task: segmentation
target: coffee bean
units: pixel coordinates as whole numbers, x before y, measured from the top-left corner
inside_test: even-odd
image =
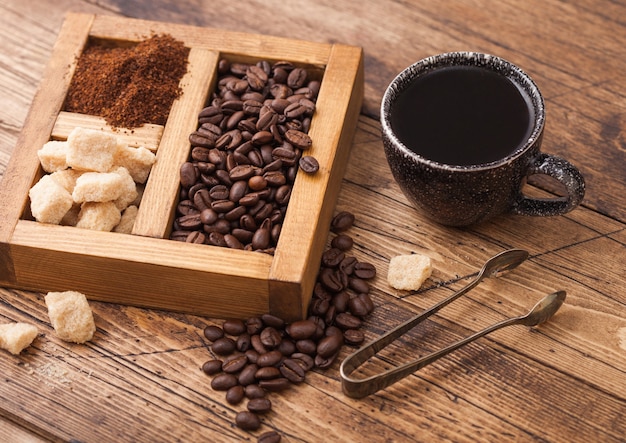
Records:
[[[236,344],[234,340],[228,337],[223,337],[214,341],[211,348],[214,353],[218,355],[227,355],[232,353],[236,348]]]
[[[259,354],[263,354],[268,352],[267,348],[263,343],[260,337],[260,334],[256,334],[251,336],[251,344],[254,350]]]
[[[324,316],[329,309],[330,303],[328,300],[320,299],[313,299],[310,303],[309,308],[309,312],[313,315],[320,316]]]
[[[348,283],[346,275],[340,269],[324,268],[320,274],[319,280],[326,289],[332,293],[337,293],[345,289]]]
[[[252,243],[252,248],[256,250],[260,250],[268,248],[270,244],[271,239],[271,235],[270,226],[264,222],[264,224],[256,230],[253,235],[251,245]]]
[[[236,415],[235,420],[235,424],[240,428],[244,430],[251,431],[257,430],[261,424],[260,420],[257,415],[249,411],[241,411]]]
[[[246,114],[251,115],[258,115],[261,108],[262,108],[263,104],[259,101],[251,99],[247,99],[249,100],[244,101],[242,105],[242,109]]]
[[[170,237],[171,240],[179,241],[181,242],[185,242],[190,232],[186,231],[176,230],[174,231],[173,231]]]
[[[255,378],[259,380],[269,380],[277,378],[281,376],[280,370],[276,367],[270,366],[266,366],[264,367],[259,367],[255,374]]]
[[[236,385],[227,390],[225,397],[226,401],[232,405],[236,405],[240,403],[243,399],[245,395],[244,387],[240,385]]]
[[[258,436],[257,443],[279,443],[281,440],[281,435],[275,431],[268,431]]]
[[[358,317],[364,318],[368,315],[373,311],[374,307],[373,303],[370,297],[367,293],[361,293],[349,300],[349,309],[352,314]]]
[[[327,336],[321,339],[317,344],[317,348],[316,350],[318,355],[324,358],[327,358],[338,352],[343,344],[344,338],[343,334],[341,335],[333,335]]]
[[[309,135],[301,131],[291,129],[286,132],[284,136],[286,140],[294,146],[303,150],[309,149],[312,145],[312,141]]]
[[[214,375],[222,371],[222,360],[212,359],[214,360],[209,360],[205,362],[202,366],[202,370],[208,375]]]
[[[246,327],[245,323],[241,320],[237,319],[231,319],[223,322],[222,327],[223,331],[228,334],[237,336],[242,334],[246,331]]]
[[[305,378],[305,371],[303,367],[300,363],[295,360],[291,359],[285,359],[281,364],[279,368],[282,375],[286,378],[293,383],[301,383]]]
[[[307,71],[303,68],[298,68],[293,69],[289,74],[287,80],[287,85],[292,88],[296,89],[302,87],[305,83],[307,79]]]
[[[340,234],[335,236],[331,242],[331,246],[345,252],[351,249],[353,245],[353,238],[345,234]]]
[[[215,124],[221,121],[223,117],[221,110],[215,106],[208,106],[201,110],[198,116],[198,121],[202,124],[203,122]]]
[[[305,339],[301,340],[298,340],[295,342],[297,350],[302,353],[313,355],[315,354],[317,346],[315,342],[311,339]]]
[[[237,385],[238,383],[237,377],[235,375],[227,373],[222,373],[217,375],[212,379],[211,384],[212,389],[219,391],[226,391],[232,387]]]
[[[238,180],[233,183],[229,190],[227,187],[227,193],[222,195],[224,199],[228,199],[236,203],[240,201],[242,197],[246,195],[248,183],[244,180]]]
[[[247,68],[246,76],[249,86],[254,90],[262,90],[265,86],[268,80],[268,76],[266,72],[261,68],[255,65],[253,65]]]
[[[279,364],[283,358],[283,354],[278,350],[273,350],[263,354],[259,355],[257,362],[258,366],[263,367],[271,366],[275,366]]]
[[[178,224],[180,229],[187,230],[192,231],[190,230],[195,230],[201,227],[202,225],[200,214],[196,213],[194,214],[190,214],[183,216],[178,219]]]
[[[337,267],[345,257],[345,253],[341,250],[333,247],[325,251],[322,256],[322,266],[333,268]]]
[[[253,364],[257,364],[256,363],[260,354],[254,349],[249,349],[243,353],[247,356],[249,362]]]
[[[325,336],[339,335],[343,335],[343,333],[342,329],[339,328],[331,325],[325,331]]]
[[[259,386],[267,391],[275,392],[284,390],[288,388],[291,384],[291,383],[288,379],[283,377],[276,378],[267,380],[259,380]]]
[[[261,331],[260,336],[260,340],[263,345],[267,348],[272,349],[278,346],[282,340],[282,336],[278,330],[272,327],[266,327]]]
[[[362,331],[355,329],[348,329],[343,332],[345,342],[350,345],[357,346],[363,343],[364,339],[364,334]]]
[[[247,409],[251,412],[258,414],[262,414],[266,413],[270,411],[272,406],[271,401],[267,398],[257,398],[249,400],[247,404]]]
[[[282,356],[289,356],[293,354],[296,350],[295,342],[292,340],[287,338],[283,338],[280,343],[276,349],[281,352]]]
[[[301,170],[308,174],[314,174],[318,172],[320,167],[318,160],[312,156],[302,156],[299,161],[299,166]]]
[[[223,185],[217,185],[212,187],[209,191],[209,196],[210,196],[212,200],[225,200],[229,198],[229,189],[227,186]]]
[[[356,329],[361,326],[362,322],[359,318],[351,314],[347,313],[339,313],[335,319],[335,323],[339,328],[344,329]]]
[[[223,247],[226,246],[226,242],[224,238],[224,235],[218,232],[211,232],[209,235],[208,239],[208,243],[212,245],[217,246]]]
[[[267,326],[272,327],[276,329],[280,329],[284,328],[285,324],[284,320],[282,318],[269,314],[263,314],[261,317],[262,322]]]
[[[291,360],[295,361],[297,363],[303,368],[305,372],[311,370],[314,366],[314,360],[310,355],[302,353],[293,353],[291,356]]]
[[[203,332],[205,337],[210,341],[213,342],[220,338],[224,337],[224,333],[223,329],[217,326],[213,325],[208,325],[210,326],[205,327]]]
[[[332,325],[334,322],[335,318],[338,313],[336,308],[334,305],[330,305],[328,308],[324,317],[325,321],[328,325]]]
[[[256,382],[256,371],[258,370],[258,366],[254,363],[250,363],[244,367],[241,371],[238,376],[238,380],[239,384],[243,386],[247,386],[251,384]]]
[[[224,200],[216,200],[211,202],[211,209],[212,209],[219,214],[223,214],[228,212],[235,208],[236,203],[227,199],[222,199]]]
[[[332,220],[331,225],[331,230],[336,233],[340,233],[349,229],[353,226],[355,218],[353,214],[346,211],[342,211],[336,215]]]
[[[252,317],[250,318],[249,318],[245,321],[247,333],[252,336],[253,335],[260,333],[263,327],[263,323],[260,317]]]
[[[234,355],[223,360],[222,369],[224,372],[233,374],[240,371],[248,364],[248,360],[244,353],[239,355]]]
[[[323,357],[320,355],[316,355],[315,360],[315,366],[319,368],[324,369],[330,367],[333,363],[337,357],[338,353],[328,357]]]
[[[294,102],[296,103],[291,103],[285,108],[283,112],[286,117],[291,118],[295,118],[293,119],[300,117],[307,112],[307,108],[298,102]]]
[[[212,199],[210,196],[210,192],[207,188],[202,188],[195,193],[193,197],[193,203],[198,211],[203,211],[210,208],[210,206]]]
[[[266,391],[257,384],[251,384],[244,387],[245,396],[249,399],[260,398],[262,398],[266,396]]]
[[[345,291],[341,291],[334,296],[332,300],[333,306],[335,307],[337,314],[340,313],[346,312],[348,308],[348,304],[350,299],[349,293]]]
[[[182,187],[188,188],[194,185],[197,181],[199,177],[199,172],[194,164],[190,162],[184,162],[180,169],[180,179]]]
[[[226,234],[225,236],[224,234],[224,241],[229,248],[234,249],[244,249],[244,246],[242,242],[234,235],[230,234]]]
[[[217,212],[212,209],[208,207],[207,208],[203,210],[200,214],[200,219],[203,225],[212,225],[218,220],[219,216]]]
[[[349,288],[353,290],[358,293],[369,293],[370,289],[370,287],[368,283],[364,280],[360,278],[349,278],[349,282],[348,284]]]
[[[375,266],[370,263],[360,262],[355,265],[353,273],[359,278],[366,279],[373,279],[376,275],[376,270]]]
[[[317,326],[313,321],[309,320],[300,320],[292,323],[287,326],[286,331],[289,336],[295,340],[300,340],[309,339],[316,332]]]

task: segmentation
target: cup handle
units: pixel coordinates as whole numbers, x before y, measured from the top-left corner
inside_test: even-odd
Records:
[[[512,208],[512,212],[520,215],[543,216],[552,216],[561,215],[569,212],[579,205],[583,199],[585,192],[585,184],[584,179],[580,171],[567,161],[559,157],[541,153],[532,160],[527,176],[538,174],[548,175],[564,185],[567,193],[567,197],[543,198],[533,198],[525,196],[520,190]]]

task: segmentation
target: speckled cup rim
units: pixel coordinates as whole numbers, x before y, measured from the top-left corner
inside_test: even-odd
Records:
[[[380,119],[384,136],[406,156],[415,161],[428,165],[433,168],[460,172],[489,169],[512,162],[534,146],[541,137],[545,123],[545,108],[543,98],[537,86],[530,76],[517,66],[501,57],[484,53],[465,51],[437,54],[418,61],[405,69],[394,78],[385,91],[381,104]],[[534,125],[531,133],[524,144],[507,156],[492,162],[473,165],[452,165],[435,161],[419,155],[404,144],[396,135],[390,123],[391,109],[397,97],[416,79],[436,69],[451,66],[473,66],[482,67],[501,74],[524,89],[529,96],[534,109]]]

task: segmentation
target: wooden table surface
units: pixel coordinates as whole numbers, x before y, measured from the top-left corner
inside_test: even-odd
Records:
[[[626,438],[626,86],[626,0],[512,0],[390,1],[334,0],[308,1],[88,0],[0,0],[0,174],[4,172],[67,11],[127,16],[322,42],[339,42],[363,47],[365,56],[365,98],[337,208],[356,214],[354,256],[374,263],[378,270],[372,293],[376,309],[364,326],[370,340],[465,285],[488,257],[510,247],[528,249],[531,260],[502,278],[489,280],[412,332],[374,363],[378,369],[403,362],[507,317],[525,313],[543,295],[562,288],[568,292],[566,303],[552,321],[535,329],[519,326],[501,330],[440,360],[391,387],[360,401],[342,395],[338,363],[350,352],[346,346],[332,368],[309,373],[305,383],[272,397],[274,407],[259,431],[250,434],[233,426],[234,415],[243,408],[227,404],[222,393],[213,391],[200,367],[211,355],[201,330],[219,319],[92,302],[98,332],[86,346],[61,342],[50,327],[42,294],[0,288],[0,322],[25,321],[36,324],[42,334],[19,357],[0,351],[0,441],[161,442],[215,442],[254,441],[261,432],[276,429],[286,442],[531,441],[568,442],[625,442]],[[587,193],[582,206],[565,216],[550,218],[501,217],[485,224],[460,230],[432,224],[410,206],[391,177],[382,149],[378,112],[383,89],[400,70],[422,57],[452,50],[473,50],[497,54],[519,65],[536,80],[546,99],[548,121],[542,150],[568,158],[586,177]],[[392,290],[385,279],[391,256],[413,252],[431,256],[435,270],[419,294]]]

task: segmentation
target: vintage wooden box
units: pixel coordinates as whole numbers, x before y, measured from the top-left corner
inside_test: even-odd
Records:
[[[94,300],[222,317],[243,317],[268,312],[293,320],[304,316],[310,299],[354,133],[363,95],[363,62],[361,48],[337,44],[326,44],[108,16],[68,14],[0,187],[0,285],[44,292],[68,290],[81,291]],[[198,112],[202,109],[215,83],[217,62],[223,53],[241,60],[287,60],[299,65],[324,70],[316,111],[309,132],[314,144],[310,152],[320,161],[320,171],[315,175],[298,174],[275,255],[177,242],[168,239],[179,190],[179,168],[189,155],[188,135],[196,128]],[[190,48],[188,72],[181,82],[184,93],[174,104],[165,127],[151,126],[127,133],[130,142],[153,144],[157,151],[157,161],[148,180],[133,235],[92,231],[70,227],[38,223],[29,216],[29,190],[42,174],[36,151],[51,138],[64,138],[78,121],[83,127],[90,117],[62,113],[61,109],[79,56],[89,38],[109,40],[113,42],[135,42],[160,33],[168,33]],[[103,127],[101,119],[92,117],[94,127]]]

